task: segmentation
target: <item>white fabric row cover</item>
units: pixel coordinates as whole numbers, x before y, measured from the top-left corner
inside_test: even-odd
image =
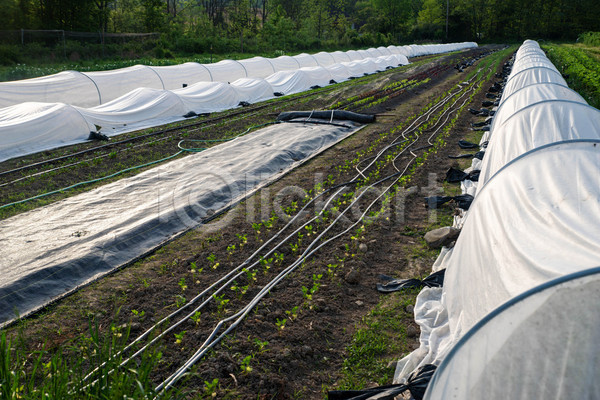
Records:
[[[579,295],[592,291],[586,280],[573,280],[572,303],[562,300],[560,305],[549,301],[570,297],[566,291],[555,297],[561,282],[548,283],[571,274],[585,274],[600,264],[600,113],[556,77],[555,69],[535,42],[527,40],[518,51],[490,132],[474,200],[464,218],[461,233],[453,249],[444,249],[433,266],[435,270],[446,269],[443,288],[427,288],[418,295],[414,317],[421,328],[421,347],[398,363],[394,381],[401,382],[413,370],[424,364],[432,363],[440,366],[428,389],[426,399],[583,398],[598,398],[598,383],[587,377],[599,367],[600,331],[597,295]],[[465,185],[462,190],[473,192],[473,188]]]
[[[595,267],[600,264],[600,166],[600,139],[586,141],[568,141],[537,148],[508,164],[479,190],[470,208],[459,237],[450,257],[445,262],[446,271],[444,285],[445,303],[449,319],[449,328],[452,335],[458,338],[487,314],[508,300],[540,284],[563,275]]]
[[[571,139],[600,139],[600,111],[592,107],[577,93],[568,88],[564,80],[536,42],[528,41],[523,44],[516,54],[514,63],[490,130],[483,136],[482,141],[488,141],[486,152],[481,164],[481,171],[477,186],[479,188],[483,187],[489,179],[507,163],[530,150],[548,144]],[[518,81],[520,86],[510,84]],[[554,79],[557,75],[561,79]],[[525,76],[529,80],[522,80]]]
[[[476,47],[475,42],[438,45],[410,46],[392,46],[345,52],[338,51],[330,53],[322,52],[312,55],[304,53],[294,56],[282,56],[275,58],[256,57],[242,60],[225,60],[211,64],[203,64],[190,62],[172,66],[152,66],[140,65],[108,71],[88,72],[66,71],[48,76],[18,81],[0,82],[0,108],[27,102],[63,103],[83,107],[92,107],[109,102],[137,88],[144,87],[156,89],[171,90],[201,82],[232,82],[242,78],[265,78],[277,72],[295,70],[304,67],[326,67],[340,63],[387,56],[400,56],[399,60],[404,64],[408,63],[407,57],[414,57],[429,54],[434,54]]]
[[[226,60],[213,64],[186,63],[177,66],[157,67],[137,66],[120,70],[85,73],[68,71],[47,77],[7,83],[5,88],[0,82],[0,97],[19,99],[21,95],[37,99],[36,90],[47,90],[41,98],[72,98],[69,83],[75,79],[77,96],[88,93],[86,88],[96,90],[92,104],[101,104],[91,107],[31,101],[0,109],[0,161],[58,147],[82,142],[100,125],[102,133],[109,136],[180,120],[191,112],[198,114],[221,111],[238,106],[241,102],[252,103],[273,98],[275,93],[288,95],[305,91],[316,86],[323,86],[410,63],[405,54],[417,55],[475,47],[475,42],[441,45],[417,46],[408,51],[403,47],[391,46],[384,48],[357,51],[309,54],[301,54],[293,57],[283,56],[273,59],[257,57],[240,61]],[[126,92],[120,97],[108,101],[110,87]],[[200,82],[182,87],[181,81],[190,82],[199,76]],[[178,88],[171,90],[157,88],[159,81],[162,86]],[[230,83],[220,82],[237,76],[241,77]],[[252,74],[255,78],[245,78]]]
[[[198,114],[221,111],[237,107],[241,102],[254,103],[276,97],[275,93],[288,95],[305,91],[316,86],[324,86],[409,63],[404,55],[389,55],[355,61],[338,63],[325,67],[315,66],[277,72],[265,78],[241,78],[231,83],[202,81],[184,88],[169,90],[146,88],[137,88],[118,98],[98,106],[86,108],[58,103],[39,103],[31,102],[0,109],[0,161],[87,140],[90,131],[97,131],[96,126],[101,126],[101,133],[111,136],[126,132],[181,120],[190,112]],[[230,67],[235,68],[233,61]]]
[[[25,213],[0,221],[0,327],[15,318],[15,309],[23,316],[139,257],[188,229],[195,227],[208,216],[218,212],[235,203],[309,159],[353,134],[361,127],[357,124],[337,120],[338,125],[294,124],[283,123],[264,128],[201,152],[163,164],[139,174]],[[231,219],[227,215],[215,223],[214,229],[226,228]]]
[[[425,399],[600,399],[600,381],[597,376],[600,365],[600,352],[598,348],[600,317],[598,306],[600,302],[600,267],[566,276],[533,289],[511,300],[478,323],[458,344],[439,367],[429,385]]]

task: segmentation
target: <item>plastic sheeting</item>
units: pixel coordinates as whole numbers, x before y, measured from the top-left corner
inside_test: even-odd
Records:
[[[177,95],[170,91],[145,88],[139,88],[117,99],[99,106],[87,109],[78,109],[81,115],[90,123],[102,127],[104,132],[109,132],[117,130],[119,133],[121,128],[138,129],[155,125],[160,121],[170,121],[175,114],[181,118],[186,113],[186,109],[185,105]],[[86,132],[81,132],[83,136]]]
[[[309,75],[302,69],[290,71],[281,71],[274,74],[267,78],[266,80],[271,86],[274,92],[282,93],[287,95],[301,92],[310,89],[311,86],[314,86],[310,79]]]
[[[441,364],[428,390],[429,398],[501,399],[510,398],[597,398],[598,386],[594,379],[585,379],[598,368],[599,336],[597,287],[595,297],[580,295],[589,289],[586,282],[573,280],[572,306],[567,305],[569,292],[560,293],[561,303],[543,303],[557,294],[549,282],[573,274],[583,274],[599,265],[600,254],[600,113],[555,80],[555,70],[547,66],[548,61],[538,60],[539,65],[511,73],[491,130],[477,189],[465,185],[462,190],[476,195],[462,222],[461,233],[453,249],[444,249],[434,264],[433,270],[446,269],[444,287],[439,294],[424,290],[418,295],[414,314],[421,327],[420,348],[398,362],[394,381],[401,382],[415,369],[425,364]],[[526,65],[519,62],[520,57],[539,59],[542,53],[536,42],[527,41],[517,53],[515,64]],[[532,302],[518,297],[541,285],[548,288],[543,295],[532,295]],[[519,80],[524,86],[510,85],[526,75],[532,80]],[[580,310],[595,312],[588,327],[588,315]],[[540,77],[551,77],[546,84]]]
[[[89,78],[83,73],[75,71],[64,71],[53,75],[18,81],[0,82],[0,107],[7,107],[26,102],[43,102],[47,103],[58,102],[69,104],[75,104],[85,107],[89,107],[100,104],[101,101],[97,86],[94,81]],[[4,115],[4,111],[0,111]]]
[[[0,83],[0,104],[18,102],[23,99],[32,100],[38,97],[46,101],[69,102],[85,119],[86,126],[71,108],[56,104],[45,106],[45,110],[54,110],[55,116],[41,115],[38,107],[25,103],[0,109],[0,161],[64,145],[85,141],[96,124],[101,127],[101,133],[110,136],[125,132],[180,120],[191,112],[199,114],[220,111],[238,106],[242,102],[252,103],[274,97],[274,93],[292,94],[304,91],[316,86],[323,86],[409,63],[399,48],[395,48],[392,55],[370,57],[385,51],[374,49],[361,52],[302,54],[293,57],[283,56],[272,59],[257,57],[239,61],[224,60],[214,64],[187,63],[177,66],[158,67],[136,66],[117,70],[83,73],[70,71],[46,77],[23,81]],[[440,51],[473,47],[474,43],[458,43],[435,48]],[[361,58],[357,61],[336,62],[337,59],[350,60],[357,55]],[[46,128],[50,133],[46,138]]]
[[[231,83],[231,85],[238,95],[240,101],[251,103],[259,102],[265,100],[270,99],[274,97],[273,87],[264,79],[242,78]]]
[[[298,124],[281,124],[265,128],[221,145],[162,165],[137,175],[20,215],[0,221],[0,325],[15,318],[15,309],[23,316],[135,259],[182,232],[197,225],[205,218],[226,208],[358,130],[359,126],[346,121],[349,128],[330,125]],[[229,220],[225,217],[217,223],[224,224]]]
[[[397,54],[413,57],[421,55],[439,53],[477,47],[475,42],[465,42],[441,45],[409,46],[384,48],[345,52],[337,51],[332,53],[322,52],[312,55],[304,53],[293,56],[282,56],[272,59],[257,57],[237,61],[233,60],[224,60],[211,64],[188,63],[171,66],[150,66],[140,65],[109,71],[85,72],[67,71],[44,77],[12,82],[0,82],[0,107],[6,107],[25,102],[58,102],[85,107],[91,107],[111,101],[135,89],[142,87],[170,90],[203,81],[232,82],[241,78],[265,78],[276,72],[296,69],[304,67],[325,67],[342,62],[358,61],[367,58],[375,58]]]
[[[569,141],[536,149],[509,164],[479,189],[446,267],[445,288],[445,303],[448,311],[451,331],[455,335],[463,334],[489,312],[511,298],[550,279],[598,266],[600,258],[600,151],[600,140],[590,141]]]
[[[95,131],[94,125],[88,122],[75,107],[59,103],[40,103],[31,102],[2,109],[2,118],[0,118],[0,161],[25,154],[31,153],[32,149],[36,151],[53,148],[63,145],[74,144],[86,139],[90,131]],[[16,132],[16,134],[1,134],[5,131]],[[75,135],[65,134],[75,132]]]
[[[180,65],[150,67],[160,76],[164,89],[171,90],[185,87],[194,83],[201,81],[212,81],[211,73],[204,65],[192,62],[188,62]]]
[[[600,269],[596,268],[583,273],[571,275],[535,288],[524,295],[516,298],[492,313],[464,337],[437,370],[425,395],[425,399],[570,399],[600,399],[600,381],[596,378],[600,365],[599,337],[600,315],[597,308],[600,303]]]
[[[191,86],[173,91],[182,101],[185,105],[187,110],[196,112],[198,114],[224,110],[232,108],[238,105],[240,100],[237,92],[231,85],[220,82],[199,82]]]
[[[567,87],[567,84],[562,75],[555,70],[543,67],[544,68],[537,68],[533,67],[533,68],[526,69],[515,75],[511,75],[512,79],[508,81],[504,89],[503,98],[500,100],[500,104],[513,92],[531,84],[542,83],[555,83]]]
[[[584,103],[562,100],[548,100],[533,104],[519,110],[501,123],[495,126],[489,142],[485,156],[482,161],[481,171],[478,182],[479,189],[501,168],[512,160],[532,149],[551,143],[566,140],[583,138],[600,139],[600,111]]]
[[[261,57],[253,57],[255,58],[246,59],[238,61],[243,65],[245,70],[247,77],[258,78],[265,78],[276,72],[277,72],[273,63],[269,59]]]

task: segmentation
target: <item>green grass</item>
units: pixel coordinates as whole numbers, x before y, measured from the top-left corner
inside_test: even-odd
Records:
[[[587,45],[592,46],[600,47],[600,32],[587,32],[582,34],[581,34],[579,38],[581,42],[582,42]]]
[[[382,385],[391,382],[393,377],[394,367],[388,367],[391,361],[395,361],[410,351],[406,329],[406,320],[412,319],[412,315],[405,310],[407,305],[413,305],[418,291],[413,289],[408,291],[392,293],[383,297],[382,301],[367,315],[363,318],[347,350],[348,356],[344,362],[342,371],[343,377],[336,390],[359,390],[365,388],[366,384],[375,383]]]

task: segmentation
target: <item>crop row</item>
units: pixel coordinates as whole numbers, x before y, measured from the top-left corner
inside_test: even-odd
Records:
[[[586,53],[584,50],[570,46],[562,45],[550,45],[544,47],[547,52],[549,58],[558,69],[562,73],[570,87],[582,94],[591,105],[597,108],[600,107],[600,62]]]

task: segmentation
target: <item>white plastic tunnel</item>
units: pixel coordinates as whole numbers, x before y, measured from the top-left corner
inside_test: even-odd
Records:
[[[600,318],[599,305],[600,225],[600,111],[588,105],[580,95],[569,89],[535,42],[527,41],[518,52],[490,131],[474,200],[464,218],[460,235],[452,249],[445,249],[434,265],[435,270],[445,269],[444,286],[437,292],[425,290],[418,296],[415,312],[421,327],[421,347],[400,363],[395,380],[399,382],[415,368],[426,363],[439,365],[427,391],[426,399],[525,399],[600,398],[600,385],[595,377],[600,366]]]
[[[578,273],[570,274],[536,287],[512,299],[478,322],[461,340],[438,368],[425,394],[427,400],[450,399],[600,399],[600,381],[597,377],[600,361],[599,335],[600,315],[598,308],[600,301],[600,268],[593,268]]]

